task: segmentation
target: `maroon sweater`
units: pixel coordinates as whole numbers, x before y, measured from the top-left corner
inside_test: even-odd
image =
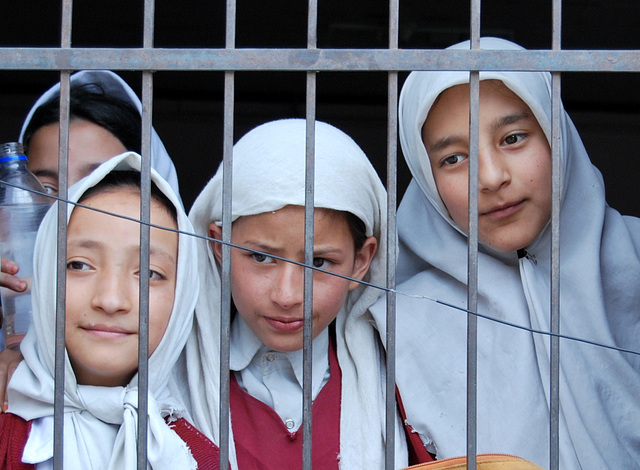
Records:
[[[0,470],[34,470],[36,465],[23,463],[21,459],[27,442],[32,422],[10,413],[1,413],[0,418]],[[186,420],[182,418],[168,425],[182,438],[189,448],[200,469],[213,470],[219,470],[219,451],[217,446]]]
[[[239,469],[281,470],[302,468],[302,428],[295,432],[289,432],[279,415],[270,407],[242,390],[232,373],[230,388],[230,410]],[[340,450],[341,373],[334,347],[329,347],[330,378],[313,402],[312,413],[312,467],[327,470],[338,468],[338,457]]]

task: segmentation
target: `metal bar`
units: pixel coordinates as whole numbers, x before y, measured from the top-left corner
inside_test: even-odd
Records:
[[[66,275],[67,243],[67,222],[68,208],[67,204],[59,203],[57,217],[58,223],[57,268],[56,322],[55,339],[54,406],[54,457],[53,466],[55,470],[61,470],[63,466],[65,375],[66,354],[65,341],[66,329],[65,325],[66,313]],[[65,200],[68,196],[68,156],[69,134],[70,82],[68,72],[60,72],[60,110],[59,131],[58,178],[59,196]]]
[[[223,223],[222,238],[226,243],[222,245],[221,287],[220,355],[219,443],[220,453],[220,468],[228,468],[230,436],[229,430],[230,368],[231,301],[231,247],[227,243],[231,241],[232,205],[233,138],[234,120],[234,102],[235,84],[233,72],[225,72],[224,96],[223,163]]]
[[[457,71],[475,70],[480,71],[510,70],[515,71],[609,72],[629,72],[640,71],[640,50],[523,50],[519,51],[477,50],[463,50],[353,49],[197,49],[79,48],[68,49],[48,48],[0,48],[0,70],[61,70],[104,69],[106,64],[113,70],[164,71],[382,71],[444,70]]]
[[[477,311],[478,267],[478,195],[479,141],[479,75],[478,71],[471,71],[470,76],[469,134],[470,148],[468,212],[469,216],[468,259],[468,275],[467,296],[468,310]],[[477,322],[477,316],[469,314],[467,320],[467,469],[476,470],[477,466]],[[470,43],[471,51],[478,51],[480,47],[481,0],[471,0]]]
[[[313,270],[308,267],[304,267],[304,301],[303,305],[304,315],[303,340],[303,420],[302,424],[303,432],[302,461],[304,470],[312,469],[313,408],[312,383],[313,333]],[[306,78],[306,151],[305,174],[305,224],[304,257],[306,266],[312,266],[314,254],[314,200],[315,158],[316,81],[315,72],[309,71]],[[308,0],[308,11],[307,48],[311,51],[317,47],[317,0]]]
[[[58,224],[57,263],[56,269],[57,277],[55,349],[54,357],[55,361],[54,382],[54,445],[53,466],[54,470],[62,470],[64,465],[64,409],[66,350],[65,346],[66,324],[66,283],[67,221],[68,209],[67,205],[60,203],[58,207],[57,219]],[[59,134],[59,144],[58,155],[59,195],[66,199],[68,195],[68,158],[69,136],[70,82],[70,75],[68,71],[61,70],[60,77]],[[71,48],[73,0],[64,0],[62,6],[61,39],[61,48]]]
[[[397,404],[395,395],[396,359],[396,296],[394,290],[396,286],[396,217],[397,195],[397,159],[398,105],[398,74],[394,72],[389,72],[387,82],[388,95],[387,100],[387,225],[386,232],[379,235],[386,238],[387,255],[387,265],[386,280],[389,290],[386,297],[387,307],[385,349],[386,348],[386,389],[385,432],[386,436],[385,447],[385,470],[395,469],[395,429]],[[389,49],[398,49],[399,0],[389,0]]]
[[[148,368],[149,344],[149,269],[140,269],[139,299],[138,356],[138,420],[137,453],[137,469],[146,470],[147,464],[148,386],[149,385]],[[141,189],[140,206],[140,238],[140,267],[149,266],[150,260],[149,250],[150,238],[150,204],[151,182],[150,178],[151,160],[151,145],[153,102],[153,77],[151,72],[143,72],[142,100],[141,147],[142,160],[140,180]],[[155,4],[153,0],[144,0],[144,22],[143,45],[145,50],[153,48],[153,35]]]
[[[138,372],[138,431],[137,454],[139,470],[147,470],[147,456],[148,388],[149,324],[149,269],[140,269],[139,302],[139,329]],[[140,180],[141,185],[140,220],[144,223],[140,224],[140,267],[149,266],[150,261],[149,254],[150,232],[150,204],[151,182],[150,176],[151,162],[151,139],[153,95],[153,78],[151,73],[143,73],[142,102],[142,162]]]
[[[550,340],[550,466],[551,470],[559,470],[559,422],[560,400],[559,386],[560,364],[560,341],[557,335],[560,331],[560,213],[561,179],[561,118],[561,77],[559,72],[554,72],[552,76],[552,129],[551,133],[552,169],[552,204],[551,227],[552,232],[551,247],[551,301],[550,324],[553,335]],[[561,25],[562,21],[561,0],[553,0],[552,27],[552,50],[561,50]]]
[[[467,307],[470,311],[477,312],[478,268],[478,202],[479,150],[479,111],[480,107],[479,98],[479,72],[470,72],[470,98],[469,181],[468,211],[469,223],[468,248],[468,290]],[[468,313],[467,320],[467,422],[467,465],[469,470],[475,470],[476,466],[477,442],[477,316]]]
[[[220,386],[219,417],[219,447],[220,451],[219,468],[229,468],[230,425],[230,417],[229,405],[230,397],[230,344],[231,322],[231,247],[227,243],[231,241],[232,225],[232,186],[234,115],[235,76],[234,72],[225,72],[224,83],[223,164],[223,214],[222,238],[226,243],[222,245],[221,287],[220,353]],[[236,4],[235,0],[227,0],[226,9],[226,47],[232,50],[235,46],[235,36]]]
[[[308,470],[312,468],[312,383],[313,307],[313,270],[308,267],[304,267],[304,307],[303,352],[303,469]],[[311,72],[307,74],[306,111],[306,155],[305,178],[305,266],[313,266],[314,242],[314,197],[315,153],[315,126],[316,108],[315,104],[316,90],[316,74]]]

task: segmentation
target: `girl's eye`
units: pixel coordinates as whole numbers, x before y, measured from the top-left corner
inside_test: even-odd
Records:
[[[83,262],[79,261],[71,261],[67,263],[67,270],[74,271],[85,271],[91,269],[91,267],[87,264]]]
[[[50,195],[57,195],[58,191],[56,187],[48,185],[43,185],[45,189],[45,192]]]
[[[162,280],[166,279],[165,276],[156,271],[152,270],[150,270],[149,273],[149,279],[152,280]]]
[[[448,166],[457,164],[465,160],[466,156],[459,154],[456,154],[445,157],[441,162],[441,166]]]
[[[507,136],[504,140],[504,144],[509,145],[513,145],[519,143],[526,138],[526,134],[512,134]]]
[[[258,263],[264,264],[273,262],[275,260],[271,257],[260,253],[251,253],[250,256]]]
[[[315,268],[328,269],[330,268],[333,263],[330,261],[324,258],[314,258],[313,261],[313,265]]]
[[[167,278],[162,274],[152,269],[149,269],[149,280],[152,281],[163,280]],[[140,276],[140,272],[138,271],[134,273],[136,274],[135,275],[139,277]]]

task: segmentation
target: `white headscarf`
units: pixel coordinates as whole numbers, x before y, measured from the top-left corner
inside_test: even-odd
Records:
[[[130,86],[120,77],[112,71],[104,70],[84,70],[73,74],[70,78],[71,86],[79,86],[89,84],[99,85],[104,94],[123,101],[135,106],[142,116],[142,103]],[[152,128],[151,148],[152,166],[164,180],[168,182],[176,195],[180,197],[177,174],[173,163],[156,131]],[[41,106],[60,94],[60,83],[57,83],[48,90],[35,102],[24,121],[20,134],[19,141],[23,142],[24,134],[36,110]]]
[[[379,290],[361,285],[349,293],[344,306],[337,318],[336,328],[338,360],[342,371],[342,394],[340,467],[344,469],[383,467],[385,433],[384,369],[383,354],[367,309],[380,295]],[[288,205],[305,206],[305,120],[289,119],[266,123],[250,131],[233,147],[232,218],[274,211]],[[383,230],[386,226],[386,192],[369,160],[353,140],[341,131],[323,122],[315,122],[315,207],[352,212],[365,223],[367,236],[375,236],[379,243],[377,253],[364,280],[381,285],[385,282],[386,244]],[[197,427],[218,443],[220,295],[220,273],[209,243],[200,244],[199,268],[203,285],[196,309],[195,327],[186,349],[186,361],[193,416]],[[190,216],[198,234],[207,235],[210,222],[222,220],[222,171],[221,167],[194,203]],[[404,434],[396,434],[397,460],[401,466],[407,462]],[[230,453],[232,465],[237,468],[232,437]]]
[[[425,300],[406,297],[401,294],[426,295],[465,308],[467,296],[467,238],[450,218],[436,188],[421,133],[422,126],[436,97],[447,88],[470,81],[468,72],[412,72],[403,87],[400,100],[400,133],[402,148],[414,178],[398,210],[400,249],[398,266],[399,286],[397,335],[397,381],[410,423],[418,430],[424,441],[436,447],[438,459],[466,454],[466,313]],[[577,132],[566,112],[562,111],[562,186],[560,236],[560,333],[638,351],[640,340],[640,225],[636,218],[624,217],[606,205],[602,177],[590,161]],[[640,467],[640,365],[637,356],[561,339],[560,346],[560,469],[589,468],[631,469]],[[549,451],[549,338],[480,319],[478,326],[478,453],[495,452],[515,454],[547,467]],[[529,256],[518,260],[516,253],[499,253],[481,244],[478,259],[478,312],[531,328],[550,331],[550,225],[527,248]],[[551,89],[549,73],[509,72],[480,72],[480,80],[500,80],[529,106],[549,139],[551,127]],[[482,38],[481,49],[521,50],[519,46],[502,39]],[[372,312],[384,330],[384,305],[376,305]],[[469,50],[468,41],[452,47]]]
[[[107,387],[78,385],[69,360],[65,355],[64,452],[65,469],[136,469],[136,459],[138,380],[137,374],[126,387]],[[148,449],[149,468],[195,468],[195,463],[189,450],[177,434],[168,427],[163,417],[173,420],[187,415],[183,403],[169,393],[168,384],[175,364],[191,330],[195,301],[198,291],[198,274],[195,266],[196,244],[194,238],[180,234],[179,239],[175,298],[170,320],[162,340],[149,360]],[[56,279],[57,207],[55,204],[45,217],[38,233],[34,258],[33,323],[20,346],[24,359],[10,382],[9,392],[10,412],[29,420],[53,415],[54,378]],[[71,201],[77,201],[85,191],[99,182],[110,172],[118,170],[140,170],[141,160],[138,154],[129,151],[106,162],[71,188]],[[153,170],[151,179],[176,207],[179,230],[190,232],[193,230],[178,198],[167,183]],[[53,433],[50,442],[46,443],[53,450]],[[72,214],[74,206],[70,204],[68,214]]]

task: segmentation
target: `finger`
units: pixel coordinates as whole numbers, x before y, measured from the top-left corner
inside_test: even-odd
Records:
[[[26,290],[28,286],[28,284],[25,280],[10,274],[4,273],[0,273],[0,286],[5,287],[16,292],[22,292]]]
[[[19,266],[14,262],[6,258],[2,257],[1,260],[0,267],[2,272],[4,273],[11,274],[13,275],[17,273],[19,269]]]

